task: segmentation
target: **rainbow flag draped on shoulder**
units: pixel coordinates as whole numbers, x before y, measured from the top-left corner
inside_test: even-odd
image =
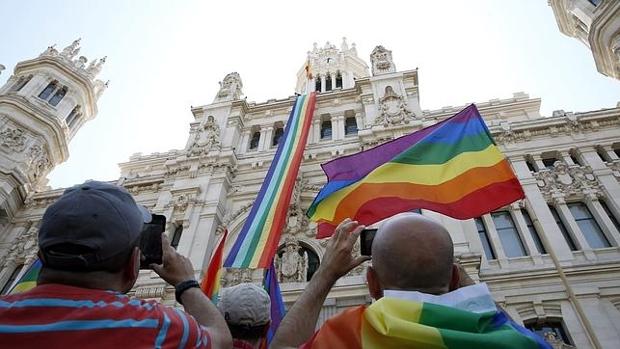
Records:
[[[459,219],[474,218],[525,197],[524,193],[507,160],[497,147],[476,107],[472,104],[452,117],[431,126],[360,153],[339,158],[321,165],[329,180],[314,200],[307,213],[312,220],[318,222],[318,238],[330,236],[337,225],[346,218],[351,218],[367,225],[372,224],[398,213],[420,208],[429,209]]]
[[[302,159],[313,116],[316,98],[315,92],[310,94],[298,96],[290,115],[284,132],[279,142],[275,156],[247,219],[224,263],[224,267],[245,268],[269,268],[276,251],[282,229],[284,224],[294,185]]]
[[[300,348],[307,349],[331,348],[372,349],[422,348],[427,349],[459,349],[463,348],[482,349],[551,349],[550,345],[537,335],[512,321],[506,314],[495,307],[487,307],[482,311],[465,310],[469,304],[476,304],[478,297],[467,297],[462,300],[462,304],[454,306],[433,303],[425,301],[405,299],[394,297],[384,297],[371,305],[348,309],[326,321],[310,340]],[[491,306],[492,298],[488,296]]]

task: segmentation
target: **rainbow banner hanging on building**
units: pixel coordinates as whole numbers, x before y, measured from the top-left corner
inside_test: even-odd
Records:
[[[8,292],[8,294],[15,294],[25,292],[37,286],[37,280],[42,267],[42,263],[40,259],[37,258],[29,267],[26,271]]]
[[[302,159],[314,111],[316,99],[316,93],[298,96],[290,115],[283,135],[280,139],[275,156],[250,213],[224,263],[224,267],[245,268],[269,268],[276,251],[284,224],[294,185]]]
[[[476,107],[472,104],[452,117],[431,126],[360,153],[339,158],[322,165],[329,180],[314,200],[307,213],[312,220],[318,222],[318,238],[330,236],[337,225],[346,218],[352,218],[367,226],[399,213],[421,208],[432,210],[457,219],[470,219],[492,211],[524,197],[523,191],[508,162],[492,140],[490,133]]]

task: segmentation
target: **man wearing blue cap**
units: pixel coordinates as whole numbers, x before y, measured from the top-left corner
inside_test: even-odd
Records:
[[[137,205],[131,195],[124,188],[103,182],[90,181],[66,190],[60,198],[45,211],[39,231],[39,256],[43,265],[36,288],[26,292],[0,298],[0,344],[13,348],[58,347],[121,348],[219,348],[230,347],[232,342],[226,323],[218,310],[202,292],[194,278],[194,269],[189,259],[177,253],[165,237],[163,241],[163,265],[153,265],[153,270],[164,280],[174,286],[178,301],[183,304],[186,312],[151,301],[131,299],[125,295],[134,285],[138,277],[141,254],[139,244],[144,224],[150,222],[151,216],[146,209]]]

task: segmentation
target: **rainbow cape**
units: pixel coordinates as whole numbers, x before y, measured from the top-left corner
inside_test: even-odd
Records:
[[[290,115],[269,170],[247,219],[224,263],[224,267],[245,268],[269,268],[276,251],[284,224],[294,185],[302,159],[313,116],[316,98],[316,94],[314,92],[309,95],[298,96]]]
[[[27,270],[14,285],[8,293],[9,294],[15,294],[24,292],[29,290],[37,286],[37,281],[42,265],[41,260],[37,258],[29,267]]]
[[[395,348],[446,349],[472,348],[477,349],[550,349],[552,348],[537,335],[513,322],[501,311],[487,311],[482,314],[436,304],[385,297],[369,306],[361,306],[346,310],[325,322],[312,339],[301,347],[305,349],[326,348],[341,348],[386,349]]]
[[[363,152],[339,158],[321,165],[329,180],[315,198],[307,213],[312,220],[318,222],[318,238],[330,236],[337,225],[347,217],[366,225],[375,223],[398,213],[421,208],[428,209],[459,219],[474,218],[525,197],[524,193],[507,160],[497,147],[476,107],[472,104],[452,117],[431,126]]]
[[[219,291],[221,287],[221,283],[220,281],[222,273],[222,266],[223,252],[228,232],[229,230],[225,229],[222,237],[213,254],[200,286],[205,295],[212,300],[213,303],[217,303],[219,299]]]

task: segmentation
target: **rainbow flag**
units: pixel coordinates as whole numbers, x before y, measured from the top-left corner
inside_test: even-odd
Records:
[[[316,93],[298,96],[290,115],[272,163],[249,215],[224,263],[224,267],[247,268],[269,268],[275,254],[279,240],[285,221],[287,211],[296,178],[298,173],[310,128],[316,100]]]
[[[267,348],[274,336],[276,331],[286,312],[281,292],[277,279],[277,275],[273,262],[270,267],[266,272],[264,282],[264,287],[270,297],[271,303],[271,320],[270,327],[267,334],[266,341],[267,346],[263,346]]]
[[[225,229],[222,237],[213,254],[206,272],[201,283],[201,288],[207,297],[211,299],[214,304],[219,300],[219,291],[221,287],[221,283],[220,281],[222,273],[222,263],[225,243],[227,238],[228,230]]]
[[[325,322],[312,339],[301,347],[305,349],[324,348],[359,348],[368,349],[413,348],[436,349],[470,348],[483,349],[551,349],[550,345],[545,342],[537,335],[513,322],[502,312],[497,310],[478,313],[436,304],[384,297],[367,307],[361,306],[346,310]]]
[[[351,218],[367,225],[375,223],[398,213],[420,208],[429,209],[459,219],[474,218],[525,197],[524,193],[507,160],[497,147],[476,107],[472,104],[452,117],[434,125],[360,153],[339,158],[321,165],[329,180],[315,198],[307,213],[312,220],[318,222],[318,238],[330,236],[337,225],[346,218]]]
[[[15,294],[24,292],[29,290],[37,286],[37,281],[42,265],[41,260],[37,258],[29,267],[27,270],[14,285],[7,294]]]

